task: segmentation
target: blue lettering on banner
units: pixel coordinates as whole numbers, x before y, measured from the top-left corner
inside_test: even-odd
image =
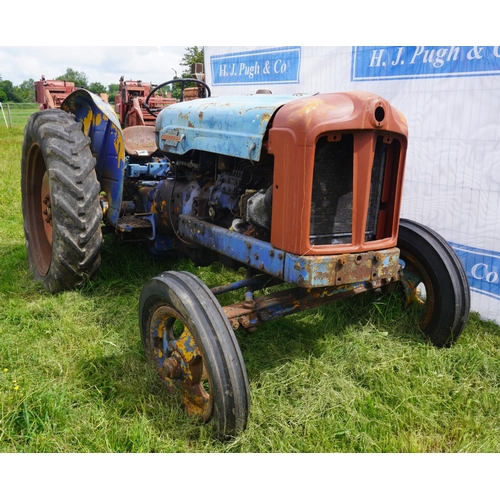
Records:
[[[352,64],[351,81],[358,81],[406,79],[498,75],[500,74],[500,46],[355,46],[352,51]]]
[[[299,79],[300,61],[301,51],[300,47],[279,47],[281,48],[261,49],[252,51],[210,56],[210,60],[212,75],[212,85],[245,85],[263,83],[269,84],[298,83]]]
[[[500,252],[489,251],[449,242],[450,244],[464,265],[467,275],[470,287],[472,291],[500,300]]]

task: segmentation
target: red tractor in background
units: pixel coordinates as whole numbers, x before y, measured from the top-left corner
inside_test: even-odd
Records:
[[[156,117],[147,112],[144,103],[151,90],[155,86],[139,81],[129,80],[125,81],[123,75],[120,79],[120,88],[119,93],[115,99],[115,111],[119,116],[122,128],[140,125],[142,126],[147,125],[154,126]],[[172,98],[168,92],[166,96],[156,94],[151,97],[149,101],[150,105],[156,109],[161,109],[177,102],[177,99]]]
[[[35,83],[35,92],[36,102],[40,104],[40,110],[59,108],[64,99],[76,89],[76,85],[72,82],[56,80],[46,80],[44,75],[42,75],[41,79]]]

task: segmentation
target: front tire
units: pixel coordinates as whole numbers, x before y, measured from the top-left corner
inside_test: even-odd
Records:
[[[101,228],[102,212],[99,200],[100,185],[94,168],[95,160],[90,149],[90,139],[84,135],[81,124],[70,115],[58,108],[35,113],[30,118],[26,127],[22,149],[21,170],[21,187],[24,228],[29,265],[36,281],[40,281],[47,290],[53,293],[74,288],[93,276],[99,268],[102,237]]]
[[[410,220],[401,219],[400,223],[398,245],[403,266],[400,277],[400,281],[406,296],[407,304],[416,306],[419,313],[419,324],[420,328],[433,344],[439,347],[448,347],[458,339],[466,325],[470,309],[470,292],[468,280],[462,263],[450,245],[436,232],[425,226]]]
[[[187,414],[205,422],[213,422],[217,436],[222,439],[240,434],[246,427],[249,411],[249,388],[245,367],[236,338],[227,318],[216,298],[201,280],[187,272],[170,271],[163,273],[148,281],[141,290],[139,312],[141,334],[145,352],[168,389],[181,395]]]

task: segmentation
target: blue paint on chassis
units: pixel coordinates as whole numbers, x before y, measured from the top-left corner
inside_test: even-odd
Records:
[[[298,285],[305,288],[314,287],[324,287],[376,281],[385,278],[395,279],[399,265],[399,250],[395,248],[377,252],[380,256],[380,265],[374,267],[365,265],[365,271],[351,276],[344,275],[340,282],[335,269],[340,255],[314,256],[294,255],[276,248],[268,242],[264,241],[217,226],[188,215],[179,215],[179,234],[182,238],[199,244],[258,270],[262,272]],[[347,257],[353,261],[359,259],[368,262],[372,259],[372,253],[351,254]]]

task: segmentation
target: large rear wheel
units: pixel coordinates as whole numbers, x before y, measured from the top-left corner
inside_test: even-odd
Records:
[[[53,293],[66,289],[72,289],[94,275],[100,264],[100,251],[102,239],[101,228],[102,212],[99,200],[100,185],[94,168],[95,162],[90,149],[90,139],[84,135],[81,124],[65,111],[53,109],[35,113],[30,118],[26,127],[22,150],[21,171],[21,187],[24,227],[29,264],[36,280],[41,281],[46,289]]]
[[[227,318],[216,298],[201,280],[189,273],[169,271],[163,273],[147,282],[141,291],[139,311],[141,335],[146,354],[169,390],[180,394],[187,414],[206,422],[213,421],[216,434],[219,438],[234,436],[246,429],[249,411],[249,389],[245,367],[237,341]]]
[[[407,304],[417,307],[420,328],[433,344],[440,347],[449,346],[457,340],[466,325],[470,308],[470,292],[469,285],[463,265],[450,245],[439,235],[429,228],[413,221],[401,219],[400,223],[398,244],[401,254],[402,268],[400,282],[405,293]]]

